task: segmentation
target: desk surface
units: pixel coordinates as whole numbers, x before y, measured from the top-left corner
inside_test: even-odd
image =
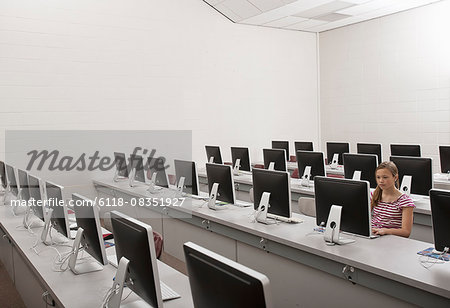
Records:
[[[15,245],[24,258],[28,260],[33,270],[45,284],[47,289],[51,291],[52,295],[57,302],[63,307],[101,307],[102,300],[107,291],[111,288],[116,271],[114,267],[108,264],[101,271],[78,275],[73,274],[70,270],[63,272],[56,272],[52,270],[52,266],[53,260],[57,254],[55,250],[41,243],[36,248],[40,253],[38,256],[31,248],[36,240],[36,237],[25,230],[18,229],[17,226],[22,224],[22,216],[13,216],[9,206],[0,206],[0,223],[3,229],[13,241]],[[186,276],[180,273],[158,260],[158,267],[161,280],[174,290],[181,295],[181,298],[164,302],[164,307],[193,307],[192,299],[188,279]],[[68,252],[71,248],[67,246],[54,246],[61,253]],[[124,303],[131,302],[139,298],[133,293]],[[35,234],[40,236],[42,228],[32,228]],[[124,297],[130,292],[124,289]],[[68,240],[68,245],[72,246],[72,240]]]
[[[414,210],[415,213],[427,215],[431,215],[430,201],[428,196],[421,196],[412,194],[412,197],[416,206]],[[290,178],[291,184],[291,192],[295,192],[304,195],[309,195],[314,198],[314,183],[310,180],[310,187],[305,187],[301,185],[301,179]],[[248,174],[243,174],[238,176],[233,176],[234,182],[248,185],[252,186],[252,176]],[[199,177],[207,178],[207,177],[205,168],[199,168],[198,173]]]
[[[371,240],[355,236],[356,242],[352,244],[341,246],[327,246],[324,241],[322,235],[312,234],[313,229],[316,225],[314,218],[293,214],[294,216],[304,219],[304,223],[294,224],[281,223],[277,225],[267,225],[251,222],[250,217],[254,209],[236,207],[229,205],[226,209],[214,211],[204,207],[198,207],[204,201],[192,200],[181,207],[173,208],[174,210],[189,213],[200,218],[205,219],[270,240],[337,262],[349,265],[374,274],[450,299],[450,261],[443,264],[437,264],[428,269],[421,266],[417,252],[433,246],[433,244],[390,235]],[[154,197],[143,188],[131,188],[125,183],[115,183],[111,180],[104,181],[94,181],[94,184],[139,197]]]

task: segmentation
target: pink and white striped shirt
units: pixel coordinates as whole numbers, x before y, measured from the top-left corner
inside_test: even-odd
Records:
[[[406,194],[402,194],[396,201],[392,202],[387,202],[379,201],[377,205],[373,208],[372,215],[372,228],[395,228],[397,229],[402,227],[402,209],[408,207],[414,208],[415,206],[412,199]]]

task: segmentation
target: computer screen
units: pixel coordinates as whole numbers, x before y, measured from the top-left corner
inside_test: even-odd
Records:
[[[368,237],[371,235],[370,193],[369,182],[363,181],[317,176],[314,181],[315,193],[316,221],[317,225],[326,225],[330,210],[332,205],[342,206],[341,221],[340,229],[343,231]]]
[[[160,287],[160,282],[157,264],[152,230],[151,226],[116,211],[111,211],[111,221],[115,242],[116,256],[119,263],[122,257],[130,260],[126,279],[127,287],[138,295],[146,302],[153,307],[162,308],[163,306]],[[127,283],[131,280],[134,283]]]
[[[232,174],[232,170],[231,166],[227,165],[222,165],[206,163],[206,169],[208,184],[208,189],[211,194],[212,187],[214,183],[218,183],[219,185],[217,194],[216,198],[217,200],[233,204],[235,203],[235,196],[234,183]]]
[[[18,189],[15,172],[13,167],[7,164],[5,164],[5,168],[7,176],[7,179],[9,183],[9,187],[12,194],[16,197],[18,196]]]
[[[41,195],[41,191],[40,182],[39,178],[35,177],[31,175],[28,175],[28,182],[29,186],[30,198],[32,201],[34,213],[37,217],[43,221],[44,221],[44,209],[43,200]]]
[[[378,157],[373,154],[357,154],[343,153],[344,171],[344,176],[348,179],[352,179],[355,171],[360,171],[361,173],[360,180],[368,181],[371,188],[377,188],[377,183],[375,175],[375,171],[378,165]]]
[[[287,166],[285,156],[285,150],[281,149],[263,149],[264,169],[268,169],[271,162],[275,163],[274,164],[274,170],[282,171],[286,171],[287,170]]]
[[[399,173],[399,184],[402,184],[403,176],[406,175],[412,176],[411,193],[421,195],[428,196],[433,184],[432,165],[432,159],[430,158],[415,157],[397,156],[391,156],[390,161],[394,162],[398,169]]]
[[[53,210],[52,214],[50,219],[52,227],[58,232],[65,236],[65,237],[70,238],[70,230],[68,220],[68,215],[66,207],[62,194],[62,187],[53,183],[46,181],[46,191],[47,197],[48,207]]]
[[[127,178],[129,175],[128,164],[127,166],[126,158],[124,153],[114,152],[115,164],[117,172],[117,175],[121,177]]]
[[[250,158],[249,153],[249,149],[244,147],[231,147],[232,164],[234,166],[237,159],[240,159],[240,167],[239,169],[243,171],[251,171]]]
[[[383,162],[382,157],[382,145],[380,144],[359,143],[358,143],[357,144],[357,153],[360,154],[373,154],[377,155],[378,159],[378,163],[379,163]]]
[[[446,247],[450,249],[450,231],[448,225],[450,218],[450,191],[445,190],[432,189],[430,192],[430,199],[432,220],[432,224],[434,239],[435,250],[442,252]]]
[[[303,151],[313,151],[313,142],[300,141],[296,141],[294,142],[295,150],[296,152],[300,150]]]
[[[28,177],[27,172],[23,171],[25,170],[18,169],[19,186],[21,190],[21,199],[24,201],[28,202],[30,199],[30,194],[28,181]]]
[[[328,164],[331,164],[333,157],[334,154],[339,154],[338,163],[338,165],[343,165],[343,153],[349,153],[349,143],[337,142],[328,142],[326,143],[327,153],[327,160]]]
[[[108,261],[106,255],[104,242],[101,228],[98,210],[95,204],[90,200],[78,194],[72,194],[72,198],[74,205],[73,209],[75,213],[76,221],[78,227],[83,229],[83,235],[81,241],[81,245],[87,253],[88,253],[96,260],[103,265],[107,265]]]
[[[398,144],[390,144],[391,157],[392,156],[406,156],[417,157],[421,157],[421,149],[420,145],[416,145]]]
[[[174,160],[176,178],[177,184],[182,176],[185,178],[184,184],[183,191],[188,194],[197,195],[199,194],[199,188],[197,171],[195,162],[191,161],[178,160]]]
[[[289,161],[289,141],[272,141],[272,149],[284,149],[285,151],[286,161]]]
[[[145,183],[145,176],[143,160],[142,156],[139,155],[131,154],[130,157],[131,166],[130,171],[131,173],[131,170],[135,170],[135,173],[134,180],[144,183]]]
[[[156,183],[153,183],[156,185],[167,188],[169,187],[169,183],[168,178],[165,167],[165,159],[161,157],[159,158],[148,157],[148,162],[147,162],[149,170],[149,177],[147,178],[151,179],[154,173],[156,172]]]
[[[444,173],[450,173],[450,146],[439,146],[439,154],[440,158],[441,172]]]
[[[266,192],[270,193],[268,213],[279,216],[289,218],[291,217],[291,202],[290,179],[289,173],[281,171],[273,171],[254,168],[252,174],[254,201],[254,209],[257,210],[263,193]]]
[[[213,163],[220,164],[222,164],[223,163],[221,155],[220,147],[218,146],[205,146],[208,161],[209,163],[212,156],[214,158]]]
[[[308,180],[313,180],[315,176],[325,176],[325,171],[324,154],[321,152],[306,151],[298,150],[296,154],[299,177],[303,177],[302,176],[306,167],[309,166],[311,167],[310,179]]]
[[[1,184],[4,189],[6,189],[8,181],[7,181],[5,165],[3,161],[0,161],[0,170]]]
[[[266,276],[247,267],[235,262],[197,245],[191,242],[186,242],[183,247],[189,279],[194,306],[197,308],[224,308],[237,307],[241,308],[254,307],[272,307],[271,295],[269,288],[269,281]]]

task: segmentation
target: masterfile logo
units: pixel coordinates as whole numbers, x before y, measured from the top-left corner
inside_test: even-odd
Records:
[[[30,159],[26,168],[27,171],[31,171],[37,162],[36,170],[41,171],[46,164],[49,171],[59,170],[60,171],[74,171],[72,170],[83,171],[85,170],[92,171],[98,170],[103,171],[107,171],[113,169],[115,166],[115,161],[114,157],[106,156],[100,156],[100,151],[96,151],[91,155],[83,153],[78,157],[68,156],[61,156],[59,150],[53,150],[49,152],[48,150],[32,150],[27,153]],[[166,159],[161,156],[155,159],[156,149],[151,149],[148,160],[144,167],[146,171],[150,168],[158,170],[168,169],[170,166],[165,164]],[[140,154],[141,149],[142,151],[142,156],[146,156],[149,151],[148,149],[144,149],[140,147],[135,147],[132,154],[129,159],[129,164],[131,164],[131,156]],[[153,165],[149,165],[149,161],[153,161]]]

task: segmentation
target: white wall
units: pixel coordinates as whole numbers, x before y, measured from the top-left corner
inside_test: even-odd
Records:
[[[450,34],[450,1],[444,1],[439,3],[329,31],[320,34],[320,99],[322,146],[328,141],[351,141],[351,151],[356,151],[356,143],[360,141],[382,143],[384,148],[384,159],[388,159],[390,143],[418,143],[422,145],[422,155],[433,158],[434,168],[437,173],[439,164],[438,151],[438,144],[450,144]]]
[[[270,139],[309,140],[318,143],[316,34],[312,34],[233,24],[201,0],[66,0],[5,0],[0,2],[0,142],[4,144],[4,131],[10,129],[144,129],[180,129],[193,131],[193,159],[206,161],[204,144],[220,144],[226,159],[230,157],[229,146],[249,146],[254,159],[260,159],[263,147],[270,147]],[[2,146],[0,156],[4,158],[4,146]],[[300,118],[304,122],[300,130]]]

